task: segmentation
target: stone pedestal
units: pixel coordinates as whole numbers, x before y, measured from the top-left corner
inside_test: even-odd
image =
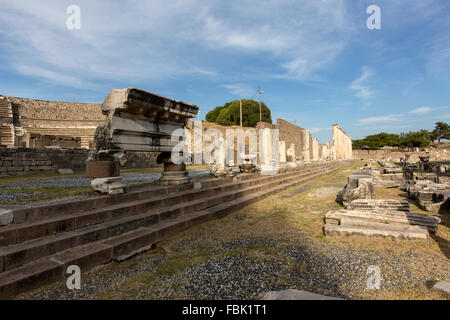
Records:
[[[87,161],[86,163],[85,176],[92,178],[96,178],[115,177],[120,176],[120,163],[116,160],[117,161],[111,160],[107,161]]]
[[[157,163],[164,163],[164,171],[160,180],[160,185],[180,185],[189,183],[190,181],[186,167],[185,163],[179,164],[178,165],[173,163],[171,157],[171,153],[167,152],[164,152],[159,155],[157,159]]]

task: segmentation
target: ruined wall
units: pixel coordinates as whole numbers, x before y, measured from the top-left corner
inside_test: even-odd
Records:
[[[14,130],[13,119],[12,106],[10,102],[4,97],[0,96],[0,145],[9,146],[14,146]]]
[[[368,150],[354,149],[353,152],[354,159],[366,161],[370,159],[377,160],[389,160],[397,161],[401,158],[405,158],[405,155],[410,155],[410,161],[417,162],[419,161],[419,156],[429,155],[431,161],[450,161],[450,144],[447,150],[444,146],[444,148],[434,149],[436,148],[430,148],[424,149],[417,151],[405,151],[396,149],[390,150],[391,149],[383,150]]]
[[[73,148],[86,148],[93,147],[93,137],[97,126],[105,121],[105,117],[101,112],[101,104],[96,104],[52,101],[37,100],[12,97],[0,97],[0,144],[8,146],[14,146],[34,148],[42,148],[46,146],[57,146]],[[5,124],[5,116],[8,113],[9,126],[7,130]],[[11,131],[13,140],[11,142]]]
[[[337,160],[341,160],[352,159],[352,141],[350,137],[336,124],[333,124],[333,144],[335,149],[336,157]]]
[[[75,171],[84,171],[85,167],[85,162],[87,158],[89,150],[83,149],[41,149],[19,148],[0,148],[0,175],[21,175],[42,172],[55,172],[59,169],[69,168]],[[128,163],[123,167],[124,169],[147,168],[160,167],[156,162],[156,158],[159,153],[131,152],[128,155]]]

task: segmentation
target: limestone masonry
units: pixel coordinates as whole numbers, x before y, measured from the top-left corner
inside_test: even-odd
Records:
[[[0,96],[0,174],[23,174],[40,171],[54,171],[67,168],[80,171],[85,169],[85,162],[88,157],[87,151],[95,148],[94,137],[96,130],[107,122],[108,110],[102,110],[102,104],[49,101]],[[280,163],[295,166],[298,161],[327,161],[352,159],[351,138],[337,125],[333,125],[333,140],[321,145],[316,137],[315,139],[308,130],[282,119],[277,119],[275,124],[259,123],[256,128],[257,132],[262,129],[278,129],[280,145]],[[137,168],[158,166],[155,154],[147,151],[166,152],[172,148],[169,133],[178,126],[173,124],[180,120],[170,119],[154,128],[165,132],[165,136],[151,137],[146,133],[137,135],[133,132],[141,127],[126,124],[127,118],[121,119],[120,123],[130,130],[130,134],[123,135],[123,128],[115,129],[109,133],[110,142],[118,146],[126,144],[137,137],[141,140],[128,154],[128,162],[126,167]],[[219,129],[225,138],[227,129],[243,129],[244,132],[252,128],[234,126],[226,127],[212,123],[202,122],[203,132],[211,128]],[[188,121],[186,116],[184,130],[193,133],[194,121]],[[167,143],[167,148],[152,146],[157,141],[162,144]],[[109,123],[116,124],[120,120],[116,117]],[[179,102],[187,108],[197,107]],[[155,100],[165,98],[152,94]],[[103,109],[107,108],[109,101],[105,101]],[[121,91],[112,91],[120,95]],[[184,117],[181,112],[177,117]],[[133,101],[125,102],[131,105]],[[236,149],[236,154],[242,151]],[[259,153],[259,140],[257,144]]]
[[[9,147],[13,146],[31,148],[42,148],[46,146],[58,146],[66,148],[93,148],[93,136],[98,125],[105,121],[105,117],[102,113],[100,104],[48,101],[9,97],[0,96],[0,144]]]

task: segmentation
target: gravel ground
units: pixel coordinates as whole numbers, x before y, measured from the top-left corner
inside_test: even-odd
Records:
[[[143,256],[135,257],[138,263],[131,264],[125,268],[113,268],[109,265],[97,271],[93,270],[87,275],[81,278],[81,290],[69,290],[63,285],[51,286],[46,289],[42,290],[38,293],[29,295],[25,298],[35,300],[78,300],[95,299],[100,294],[112,289],[120,291],[118,284],[122,281],[141,273],[148,272],[152,272],[167,258],[162,254],[157,253]]]
[[[237,239],[220,243],[210,247],[211,256],[203,261],[186,267],[172,274],[161,276],[153,282],[142,280],[150,278],[152,274],[178,251],[186,250],[189,239],[184,239],[170,247],[167,253],[155,252],[148,252],[132,259],[136,259],[125,266],[116,263],[98,272],[92,272],[82,284],[82,289],[78,291],[69,291],[61,284],[24,297],[31,299],[93,299],[112,295],[121,299],[244,299],[259,299],[265,292],[294,288],[320,294],[348,299],[370,298],[370,292],[367,288],[367,268],[371,265],[379,266],[381,270],[381,290],[401,290],[418,288],[428,281],[435,279],[444,279],[450,276],[449,271],[441,268],[432,254],[409,252],[399,256],[392,256],[384,252],[371,250],[357,251],[335,248],[315,243],[306,239],[301,244],[279,239],[260,237],[253,237],[245,239]],[[259,250],[250,248],[264,246],[277,249],[278,254],[272,255],[255,254]],[[427,273],[417,270],[418,263],[428,266]],[[235,249],[241,249],[243,253],[231,254]]]

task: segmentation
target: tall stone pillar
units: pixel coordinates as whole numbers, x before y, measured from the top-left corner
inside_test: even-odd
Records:
[[[279,141],[279,158],[280,164],[286,164],[287,160],[286,151],[286,142],[284,141]]]
[[[313,139],[313,149],[312,147],[313,153],[313,160],[315,161],[319,161],[319,142],[317,138]]]
[[[302,135],[302,157],[304,161],[309,161],[310,159],[310,132],[307,130],[303,130]]]
[[[265,128],[260,130],[260,153],[259,151],[260,158],[260,162],[261,174],[266,175],[273,174],[277,172],[279,167],[279,150],[278,152],[279,145],[279,141],[278,130],[269,128]]]
[[[295,148],[295,144],[291,144],[289,149],[287,151],[287,158],[288,166],[291,167],[297,167],[296,156]]]

